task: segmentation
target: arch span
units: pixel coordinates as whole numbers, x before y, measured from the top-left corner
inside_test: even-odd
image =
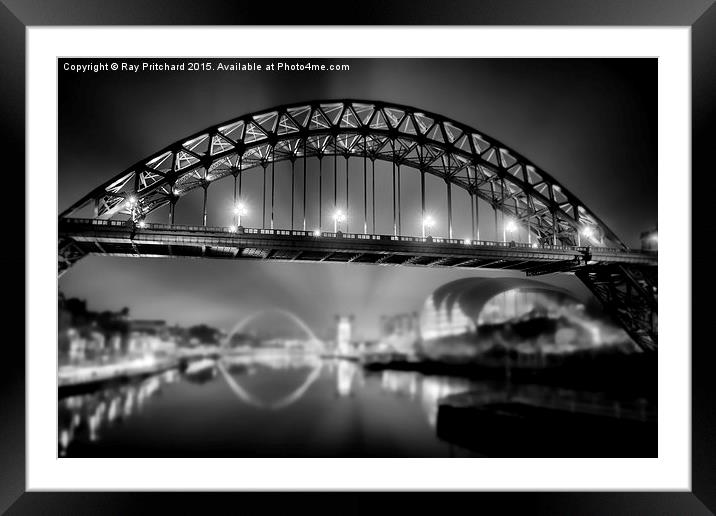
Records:
[[[243,329],[246,325],[260,317],[270,314],[276,314],[284,316],[296,324],[305,334],[308,337],[308,341],[315,351],[321,351],[323,341],[317,337],[310,327],[299,317],[294,313],[285,309],[275,308],[255,312],[245,317],[233,327],[222,344],[225,347],[229,345],[232,337]]]
[[[478,198],[509,218],[543,244],[625,246],[607,226],[561,183],[514,150],[474,128],[443,116],[410,106],[370,100],[341,99],[284,105],[244,115],[207,128],[173,143],[126,169],[93,190],[62,213],[60,217],[67,217],[82,207],[93,204],[95,217],[105,219],[117,216],[143,217],[163,206],[169,206],[171,221],[176,202],[195,188],[207,189],[210,184],[227,176],[234,176],[234,197],[243,172],[258,167],[266,168],[280,161],[302,162],[305,175],[306,159],[345,158],[356,157],[364,160],[363,174],[365,178],[367,160],[393,163],[393,174],[402,167],[416,168],[421,174],[422,216],[425,221],[425,174],[431,174],[445,180],[450,233],[452,239],[450,192],[453,185],[469,192],[475,227]]]

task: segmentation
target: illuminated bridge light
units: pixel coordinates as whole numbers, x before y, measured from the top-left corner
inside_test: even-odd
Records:
[[[422,237],[425,238],[426,236],[426,230],[429,234],[430,229],[434,226],[435,222],[434,218],[432,216],[428,215],[423,218],[422,225]]]

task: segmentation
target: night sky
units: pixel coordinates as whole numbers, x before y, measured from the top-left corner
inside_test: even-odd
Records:
[[[657,225],[657,64],[655,59],[379,59],[310,60],[316,62],[351,64],[349,72],[116,72],[80,73],[62,70],[64,61],[59,61],[59,213],[101,183],[168,144],[224,120],[282,104],[320,99],[356,98],[405,104],[443,115],[473,127],[515,149],[558,180],[609,226],[627,245],[639,247],[639,233]],[[183,324],[204,322],[228,329],[249,313],[271,307],[292,310],[318,332],[330,324],[336,313],[355,313],[357,330],[371,337],[379,315],[416,310],[433,289],[448,281],[477,274],[446,270],[329,264],[290,264],[210,260],[86,257],[60,279],[60,289],[67,295],[87,298],[92,309],[117,309],[128,305],[134,318],[160,318]],[[210,187],[209,225],[229,225],[233,181],[230,177]],[[420,232],[416,174],[405,171],[403,234]],[[444,233],[444,182],[428,183],[428,208],[438,221],[434,234]],[[200,224],[201,194],[197,191],[179,201],[176,223]],[[457,239],[470,236],[469,205],[454,189],[454,226]],[[259,194],[247,194],[252,212],[243,225],[260,227],[260,173],[247,173],[246,192],[254,185]],[[289,195],[285,180],[291,169],[287,164],[277,165],[277,205],[285,206]],[[389,189],[384,206],[378,208],[378,232],[389,233],[393,223]],[[569,288],[585,300],[590,296],[575,277],[561,276],[547,280]],[[362,229],[362,211],[349,211],[350,230]],[[380,196],[389,167],[378,164],[376,186]],[[277,209],[277,228],[290,221],[290,210]],[[494,237],[494,222],[480,232],[485,240]],[[345,164],[339,160],[339,185],[344,184]],[[324,195],[332,202],[332,183],[324,183]],[[165,210],[149,220],[167,221]],[[486,206],[480,209],[481,220],[490,220]],[[360,166],[358,160],[350,160],[351,172]],[[240,60],[232,61],[268,63],[272,60]],[[358,206],[357,200],[351,187],[351,204]],[[309,215],[310,230],[318,223]],[[72,60],[74,64],[100,60]],[[507,273],[477,273],[494,276]]]

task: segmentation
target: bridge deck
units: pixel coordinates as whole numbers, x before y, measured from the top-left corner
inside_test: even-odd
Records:
[[[118,256],[153,257],[183,257],[322,262],[343,262],[437,267],[478,268],[519,270],[531,275],[558,272],[571,272],[586,264],[628,264],[644,266],[657,266],[657,253],[610,248],[559,246],[539,246],[535,244],[509,242],[477,241],[472,242],[459,239],[429,238],[402,236],[323,232],[319,235],[309,231],[294,230],[241,228],[237,231],[230,228],[160,224],[148,224],[138,227],[124,221],[70,218],[59,218],[59,239],[74,242],[79,253]]]

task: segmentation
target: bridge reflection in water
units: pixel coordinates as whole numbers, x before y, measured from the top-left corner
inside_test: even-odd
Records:
[[[438,435],[439,402],[447,396],[469,391],[487,399],[528,399],[544,405],[578,408],[597,407],[615,417],[650,418],[649,408],[643,400],[629,405],[640,409],[630,412],[623,402],[605,399],[603,395],[539,386],[526,385],[507,389],[501,382],[481,382],[402,371],[365,372],[361,365],[351,361],[320,358],[316,355],[271,351],[208,361],[182,373],[174,370],[129,384],[109,386],[93,393],[68,397],[59,401],[59,456],[66,456],[273,456],[474,456],[478,453],[456,446]],[[500,455],[491,444],[474,442],[469,447],[486,455]]]

